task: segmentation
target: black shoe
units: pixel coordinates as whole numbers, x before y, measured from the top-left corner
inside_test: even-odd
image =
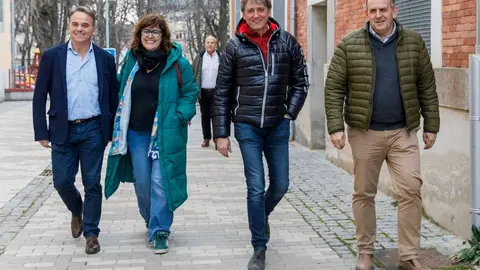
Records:
[[[268,216],[266,219],[265,233],[267,238],[267,241],[270,241],[270,228],[268,220]]]
[[[248,270],[265,270],[265,263],[266,255],[266,251],[262,249],[258,250],[256,250],[252,256],[248,264]]]
[[[210,139],[204,139],[204,142],[202,143],[202,147],[207,148],[205,147],[209,147],[209,145]]]
[[[82,217],[81,215],[79,216],[72,216],[71,221],[71,234],[73,238],[78,238],[82,235],[83,229],[83,224]]]
[[[86,254],[95,254],[99,252],[100,250],[100,245],[97,237],[93,236],[89,237],[88,237],[86,241],[86,246],[85,250]]]

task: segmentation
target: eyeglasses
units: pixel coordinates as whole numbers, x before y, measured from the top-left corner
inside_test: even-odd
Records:
[[[161,32],[163,31],[159,30],[143,29],[141,32],[143,36],[148,37],[150,35],[151,35],[155,38],[161,37],[159,36],[163,33]]]

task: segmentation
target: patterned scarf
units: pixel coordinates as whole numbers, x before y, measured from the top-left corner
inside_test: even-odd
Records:
[[[122,97],[121,98],[116,112],[114,124],[113,137],[109,154],[110,156],[119,155],[126,155],[128,150],[127,141],[127,133],[129,124],[131,109],[131,87],[136,73],[139,69],[138,61],[130,73],[127,80]],[[157,138],[158,109],[157,109],[154,120],[152,130],[148,153],[148,157],[153,160],[159,159],[159,156]]]

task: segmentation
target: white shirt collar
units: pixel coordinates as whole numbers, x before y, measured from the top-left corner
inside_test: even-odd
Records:
[[[388,42],[393,35],[395,34],[397,26],[395,22],[394,20],[393,25],[393,29],[389,36],[384,37],[386,38],[381,38],[373,29],[369,23],[369,30],[371,34],[379,40],[383,42],[384,43]]]

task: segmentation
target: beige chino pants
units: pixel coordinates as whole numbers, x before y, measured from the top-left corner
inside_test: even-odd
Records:
[[[421,189],[422,183],[420,168],[419,143],[416,136],[417,130],[409,131],[405,128],[386,131],[363,130],[355,128],[348,128],[348,140],[351,146],[354,162],[354,179],[353,212],[356,225],[356,235],[359,254],[374,254],[374,244],[376,240],[376,220],[375,199],[382,163],[386,160],[398,202],[398,235],[400,260],[405,261],[417,258],[420,244],[420,233],[422,209]]]

